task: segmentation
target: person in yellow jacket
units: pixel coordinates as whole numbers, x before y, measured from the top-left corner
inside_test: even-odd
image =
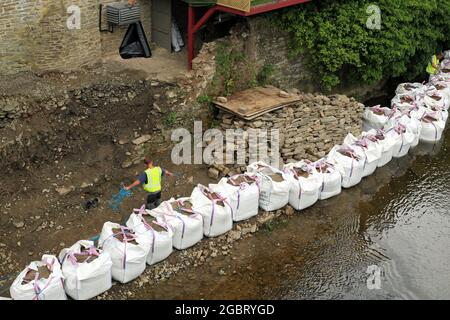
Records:
[[[426,71],[431,75],[434,75],[438,73],[440,61],[443,60],[445,54],[441,53],[437,55],[433,55],[430,62],[427,67]]]
[[[130,190],[138,185],[142,185],[144,190],[148,193],[147,200],[146,209],[150,210],[155,208],[159,206],[161,202],[161,181],[163,176],[173,176],[173,173],[158,166],[155,167],[152,160],[147,160],[146,158],[145,162],[147,169],[137,178],[139,179],[135,181],[130,185],[125,187],[126,190]]]

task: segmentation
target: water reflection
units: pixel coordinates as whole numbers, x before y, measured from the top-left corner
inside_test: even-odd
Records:
[[[333,219],[334,232],[325,236],[314,243],[315,253],[305,256],[305,264],[297,275],[295,281],[287,280],[282,287],[270,292],[269,297],[295,299],[450,299],[450,293],[450,216],[450,159],[447,154],[450,143],[449,131],[445,133],[445,138],[435,145],[421,144],[412,150],[408,156],[394,160],[385,167],[378,169],[375,174],[367,178],[358,186],[343,193],[327,204],[319,204],[318,208],[311,210],[311,214],[329,209],[326,214]],[[371,265],[379,266],[383,271],[380,290],[369,290],[367,286],[367,268]]]

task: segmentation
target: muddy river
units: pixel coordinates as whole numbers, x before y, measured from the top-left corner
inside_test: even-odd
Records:
[[[404,158],[396,159],[369,177],[356,187],[344,191],[337,197],[319,202],[315,206],[288,219],[282,217],[268,227],[260,230],[252,237],[238,242],[230,256],[217,258],[207,265],[193,269],[164,283],[155,288],[137,293],[135,298],[204,299],[450,299],[450,160],[449,155],[450,135],[448,129],[444,139],[437,145],[419,145]]]
[[[436,145],[421,144],[403,158],[395,159],[353,188],[344,191],[338,196],[328,200],[318,202],[314,207],[295,214],[291,217],[282,216],[259,230],[253,236],[237,241],[228,254],[209,259],[205,264],[188,268],[170,277],[167,281],[140,287],[135,282],[125,285],[115,285],[109,292],[108,297],[115,299],[325,299],[450,299],[450,160],[449,155],[450,133],[448,129],[442,140]]]
[[[393,161],[387,166],[378,170],[374,176],[367,179],[354,189],[343,192],[348,194],[332,199],[329,204],[322,204],[302,214],[323,214],[332,218],[331,229],[324,238],[319,238],[314,245],[315,250],[311,250],[304,255],[304,264],[291,266],[289,273],[276,289],[272,289],[267,296],[272,298],[301,299],[450,299],[450,159],[449,154],[450,136],[447,130],[444,140],[436,145],[419,145],[407,157]],[[277,234],[296,232],[294,228],[287,227],[278,229]]]

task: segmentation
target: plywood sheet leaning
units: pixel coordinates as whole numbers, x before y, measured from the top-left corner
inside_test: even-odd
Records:
[[[245,120],[250,120],[269,112],[300,101],[300,97],[296,94],[288,93],[272,86],[266,86],[264,87],[258,87],[239,92],[228,97],[226,102],[214,101],[215,106],[225,111],[236,115]]]

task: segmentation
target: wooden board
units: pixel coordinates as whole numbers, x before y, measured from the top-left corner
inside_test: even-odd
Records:
[[[279,96],[280,89],[272,86],[267,86],[265,87],[258,87],[239,92],[228,97],[226,103],[222,103],[218,101],[214,101],[215,106],[225,111],[233,114],[245,120],[250,120],[269,112],[282,108],[287,105],[300,101],[300,97],[295,94],[290,94],[290,97],[284,98]]]

